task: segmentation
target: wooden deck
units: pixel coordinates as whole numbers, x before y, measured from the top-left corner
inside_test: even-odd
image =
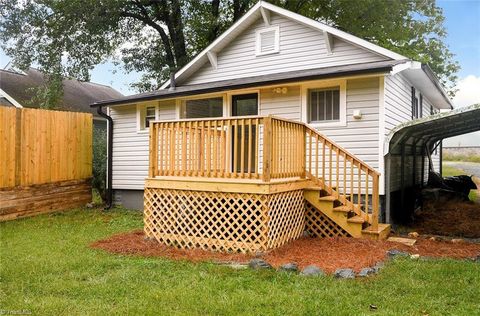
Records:
[[[151,123],[150,138],[150,159],[149,176],[145,185],[145,231],[148,236],[164,243],[184,248],[200,248],[224,251],[263,251],[277,247],[297,238],[305,231],[315,236],[383,236],[389,227],[378,224],[379,190],[379,174],[359,159],[307,125],[274,117],[255,116],[227,118],[157,122]]]

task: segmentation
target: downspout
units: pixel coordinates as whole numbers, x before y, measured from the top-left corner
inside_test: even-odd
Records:
[[[97,107],[97,113],[108,121],[107,148],[107,185],[106,204],[105,211],[111,208],[113,204],[112,176],[112,165],[113,143],[113,119],[102,111],[102,107],[101,105]]]

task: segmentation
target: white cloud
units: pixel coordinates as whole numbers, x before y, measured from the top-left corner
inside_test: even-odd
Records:
[[[454,99],[453,98],[454,107],[457,108],[467,106],[478,103],[480,103],[480,76],[478,77],[474,75],[469,75],[458,82],[457,88],[459,89]],[[475,133],[466,134],[455,137],[449,138],[444,140],[444,146],[480,146],[480,132],[473,132]]]
[[[454,106],[455,108],[462,107],[478,103],[480,103],[480,76],[478,77],[474,75],[469,75],[459,81],[457,85],[458,91],[456,95],[453,100]]]

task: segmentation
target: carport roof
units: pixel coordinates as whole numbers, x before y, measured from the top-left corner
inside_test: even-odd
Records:
[[[395,128],[390,132],[385,141],[385,154],[397,154],[401,152],[401,146],[404,144],[420,146],[426,145],[431,147],[436,142],[443,139],[480,130],[480,104],[475,104],[470,106],[456,109],[448,112],[444,112],[419,119],[413,120],[400,125]]]

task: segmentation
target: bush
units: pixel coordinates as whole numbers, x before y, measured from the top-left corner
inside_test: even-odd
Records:
[[[96,189],[100,196],[102,201],[106,202],[106,185],[107,163],[107,132],[105,128],[93,127],[93,174],[92,185],[93,189]]]

